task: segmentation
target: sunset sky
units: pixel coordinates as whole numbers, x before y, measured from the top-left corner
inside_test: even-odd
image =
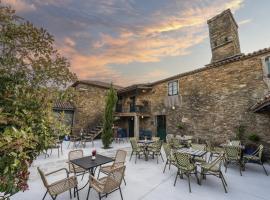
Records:
[[[226,9],[230,7],[238,23],[241,49],[243,53],[247,53],[264,48],[270,47],[270,37],[269,14],[270,0],[265,0],[2,0],[2,2],[10,5],[17,10],[17,14],[32,22],[37,26],[43,27],[55,36],[56,48],[66,57],[70,60],[73,72],[81,79],[88,79],[112,82],[125,86],[136,83],[150,82],[191,70],[202,67],[210,62],[211,56],[208,34],[207,20]]]

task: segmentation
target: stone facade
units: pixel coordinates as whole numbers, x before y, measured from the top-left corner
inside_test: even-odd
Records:
[[[210,42],[212,53],[212,62],[220,61],[221,60],[237,55],[241,54],[240,47],[238,32],[238,26],[236,23],[230,10],[225,10],[225,11],[209,20],[208,21],[209,32]]]
[[[74,118],[74,123],[73,127],[74,131],[75,134],[79,134],[79,132],[81,128],[88,129],[95,128],[96,125],[100,125],[102,122],[103,117],[104,113],[106,100],[106,96],[110,86],[110,84],[104,85],[106,83],[98,84],[102,82],[95,83],[97,82],[85,81],[79,81],[72,85],[75,89],[76,91],[76,96],[74,100],[75,111]]]

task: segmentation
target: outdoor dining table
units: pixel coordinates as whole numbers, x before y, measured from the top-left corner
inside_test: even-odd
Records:
[[[143,145],[144,149],[145,160],[148,161],[148,149],[149,145],[154,143],[154,141],[152,140],[139,140],[138,143]]]
[[[112,162],[113,160],[112,158],[108,157],[98,154],[97,153],[95,160],[92,160],[92,156],[88,156],[72,160],[70,160],[71,163],[76,165],[84,169],[90,173],[90,174],[94,176],[95,169],[100,166],[104,164]],[[78,190],[83,190],[81,189],[85,188],[89,181],[83,186],[83,187]]]
[[[202,157],[208,152],[206,151],[201,150],[197,150],[190,148],[182,148],[177,150],[178,152],[188,154],[192,156],[193,157]]]

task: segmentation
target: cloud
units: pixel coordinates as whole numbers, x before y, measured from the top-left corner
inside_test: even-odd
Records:
[[[26,1],[22,0],[2,0],[1,2],[7,5],[9,5],[18,12],[21,13],[29,12],[32,11],[36,10],[36,6],[32,3],[27,3]]]
[[[82,79],[95,79],[113,81],[118,84],[128,85],[139,81],[141,82],[157,80],[170,74],[167,71],[159,69],[147,73],[138,79],[136,74],[130,74],[126,79],[120,70],[114,67],[118,65],[126,65],[137,62],[142,63],[153,63],[158,62],[165,58],[173,56],[181,56],[189,54],[192,52],[191,48],[196,45],[204,41],[208,36],[206,21],[224,10],[229,8],[234,12],[243,5],[244,0],[218,0],[212,1],[200,0],[188,1],[188,0],[172,3],[176,1],[168,1],[168,5],[151,12],[144,13],[135,6],[133,1],[117,0],[91,0],[89,4],[83,3],[81,9],[77,7],[68,5],[73,13],[72,21],[84,24],[84,29],[75,31],[71,34],[61,38],[57,38],[60,51],[70,59],[73,71]],[[85,11],[91,8],[91,15]],[[65,20],[71,20],[69,15]],[[79,49],[84,45],[84,50]],[[83,41],[79,40],[83,36]],[[143,68],[137,70],[144,70]]]
[[[243,20],[239,22],[238,23],[239,26],[247,24],[252,22],[252,19],[245,19],[247,20]]]

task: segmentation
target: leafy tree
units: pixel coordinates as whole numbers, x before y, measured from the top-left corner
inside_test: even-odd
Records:
[[[63,90],[68,84],[76,79],[75,75],[68,70],[70,66],[68,61],[58,53],[53,44],[54,40],[52,36],[45,29],[35,27],[34,25],[15,15],[15,11],[0,3],[0,192],[7,196],[11,195],[21,190],[27,189],[28,169],[35,157],[47,147],[54,131],[54,121],[52,117],[52,105],[55,99],[64,99],[70,96],[69,92]]]
[[[117,100],[117,95],[115,90],[111,84],[110,90],[108,92],[106,102],[104,117],[103,124],[102,141],[104,148],[109,148],[113,140],[113,132],[112,128],[114,119],[114,116],[113,115]]]

